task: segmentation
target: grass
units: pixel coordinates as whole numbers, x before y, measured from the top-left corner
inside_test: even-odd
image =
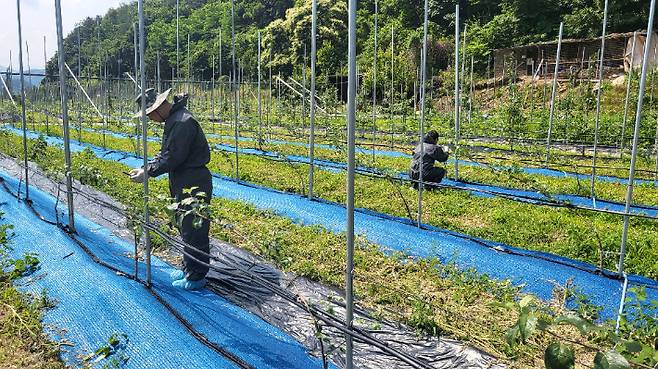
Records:
[[[44,295],[38,296],[21,292],[14,285],[16,279],[20,277],[26,270],[21,268],[26,260],[29,264],[29,255],[23,259],[11,260],[8,256],[11,228],[8,224],[4,223],[0,225],[0,367],[7,369],[55,369],[66,368],[59,357],[59,345],[49,340],[43,330],[42,317],[45,310],[52,306],[50,301]],[[0,211],[0,220],[4,217]]]
[[[503,359],[513,358],[517,367],[532,368],[541,360],[540,348],[520,348],[513,351],[506,347],[505,332],[515,321],[517,313],[504,307],[504,302],[512,302],[518,295],[518,291],[507,282],[497,282],[471,271],[460,271],[450,264],[441,264],[435,259],[420,260],[410,259],[401,254],[386,256],[375,246],[359,238],[355,252],[355,290],[360,305],[371,309],[380,316],[406,322],[420,330],[466,341]],[[302,226],[271,212],[258,210],[242,202],[215,198],[211,205],[221,222],[213,224],[211,231],[212,236],[235,244],[270,260],[280,268],[332,286],[341,287],[344,280],[345,236],[328,232],[320,227]],[[89,183],[123,203],[141,207],[140,187],[130,182],[121,172],[127,170],[126,166],[115,162],[105,161],[84,153],[73,156],[74,169],[83,164],[104,174],[105,180]],[[59,149],[48,147],[34,159],[43,168],[54,172],[58,171],[56,163],[62,162],[62,154]],[[0,142],[0,151],[16,156],[20,154],[20,141],[12,136],[5,136]],[[155,180],[150,187],[154,196],[167,194],[167,181]],[[153,207],[153,215],[165,218],[162,208]]]
[[[550,252],[591,263],[612,270],[616,270],[617,253],[621,240],[622,221],[618,216],[575,210],[541,207],[515,202],[500,198],[485,198],[474,196],[462,191],[442,190],[425,193],[423,219],[431,225],[506,244],[520,248]],[[357,206],[388,214],[416,219],[416,192],[405,185],[380,179],[357,176],[355,186]],[[308,165],[275,162],[252,155],[240,155],[240,171],[241,179],[281,190],[305,194]],[[655,221],[637,218],[632,218],[626,262],[626,271],[658,279],[658,250],[654,247],[658,232]],[[315,195],[339,203],[345,203],[345,175],[319,170],[316,174]],[[209,166],[212,171],[230,176],[234,174],[233,155],[229,153],[215,152]],[[132,151],[131,140],[107,137],[108,148],[126,151]],[[102,139],[99,134],[83,131],[82,140],[99,145]],[[497,178],[507,175],[515,181],[526,182],[517,178],[515,173],[498,173]],[[151,143],[149,149],[152,154],[157,150],[158,143]],[[462,171],[466,173],[476,168],[466,167]],[[553,178],[544,178],[543,181],[551,182]],[[480,175],[484,176],[487,172],[480,170]]]
[[[534,368],[542,366],[543,349],[557,338],[584,343],[593,338],[601,349],[614,344],[604,339],[580,336],[573,327],[564,326],[555,327],[550,334],[536,335],[522,345],[508,346],[505,334],[519,316],[518,311],[508,307],[523,296],[507,281],[495,281],[472,270],[460,270],[450,263],[440,263],[436,258],[412,259],[400,253],[385,256],[376,246],[358,238],[355,253],[355,292],[360,305],[372,309],[378,316],[404,322],[425,333],[463,340],[494,355],[515,368]],[[335,234],[317,226],[302,226],[271,212],[258,210],[244,202],[214,198],[210,204],[220,221],[212,224],[211,235],[242,247],[271,261],[284,271],[289,271],[322,283],[340,288],[344,279],[345,237],[341,234]],[[98,159],[90,153],[83,152],[73,156],[73,175],[135,209],[141,207],[141,187],[132,183],[121,173],[129,168],[119,163]],[[62,156],[61,150],[31,141],[29,145],[32,159],[43,169],[61,177]],[[12,135],[4,135],[0,141],[0,151],[20,158],[21,148],[20,139]],[[555,299],[547,304],[548,311],[564,311],[566,290],[557,287]],[[153,180],[151,186],[154,197],[167,194],[167,181]],[[578,347],[577,352],[582,359],[591,362],[592,350]],[[156,217],[165,218],[163,207],[153,204],[152,212]],[[630,334],[637,334],[636,330],[630,329]],[[603,329],[610,329],[607,323]]]

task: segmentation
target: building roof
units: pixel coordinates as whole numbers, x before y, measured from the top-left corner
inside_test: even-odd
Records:
[[[531,47],[538,47],[542,46],[555,45],[557,44],[557,39],[552,41],[547,41],[529,44],[520,46],[510,47],[506,48],[494,49],[494,52],[499,52],[519,50]],[[596,41],[601,39],[600,35],[599,37],[594,38],[572,39],[563,39],[562,44],[584,43]],[[610,40],[615,39],[632,37],[635,32],[628,32],[624,33],[613,33],[606,36],[606,40]],[[645,30],[637,31],[640,36],[646,34]]]

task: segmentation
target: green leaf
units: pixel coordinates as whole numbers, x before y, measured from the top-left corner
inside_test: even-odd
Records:
[[[546,349],[544,355],[544,362],[546,369],[573,369],[575,365],[575,357],[573,349],[569,346],[558,342],[556,342],[549,345]]]
[[[575,327],[579,330],[581,334],[586,335],[595,330],[596,330],[596,326],[589,321],[575,314],[570,313],[563,315],[559,316],[555,319],[555,323],[559,324],[564,323],[569,324]]]
[[[533,296],[529,295],[524,296],[519,303],[520,308],[524,308],[530,306],[530,304],[534,302],[534,300]]]
[[[630,353],[637,353],[641,351],[642,351],[642,344],[636,341],[625,341],[624,344],[625,350]]]
[[[611,350],[604,353],[602,352],[598,352],[595,357],[594,362],[594,369],[630,369],[630,365],[628,361],[620,354],[617,351]]]
[[[519,329],[522,341],[524,342],[535,332],[538,320],[535,314],[523,313],[519,318]]]
[[[508,345],[512,348],[514,348],[518,342],[519,330],[518,322],[506,332],[506,338]]]

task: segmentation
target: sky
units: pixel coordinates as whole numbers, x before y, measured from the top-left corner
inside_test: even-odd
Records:
[[[55,18],[55,0],[21,0],[21,14],[23,45],[23,58],[24,70],[27,71],[27,54],[25,42],[29,45],[30,67],[37,69],[44,67],[43,46],[43,36],[46,35],[46,54],[49,59],[55,54],[57,48]],[[104,14],[111,8],[115,8],[121,4],[131,2],[127,0],[61,0],[63,32],[65,37],[74,28],[76,24],[86,18]],[[5,67],[9,65],[9,54],[11,49],[14,72],[18,70],[18,29],[16,13],[16,0],[0,0],[4,14],[3,17],[5,21],[0,24],[0,66]]]

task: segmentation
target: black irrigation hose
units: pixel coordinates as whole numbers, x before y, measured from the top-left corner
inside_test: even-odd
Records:
[[[387,354],[405,362],[415,368],[422,369],[432,369],[430,365],[408,354],[399,352],[392,348],[386,343],[371,336],[367,332],[355,327],[351,331],[344,327],[344,323],[329,313],[314,306],[302,303],[301,297],[282,288],[261,277],[239,267],[234,267],[255,282],[311,314],[316,318],[321,320],[326,324],[364,343],[373,345]],[[153,290],[142,281],[138,279],[133,275],[127,275],[122,271],[102,261],[87,247],[73,235],[67,227],[60,224],[54,223],[60,228],[97,263],[110,269],[122,276],[136,281],[146,286],[153,295],[199,340],[224,356],[232,355],[210,341],[204,336],[194,330],[193,326],[182,317]],[[221,272],[222,270],[211,264],[203,262],[191,254],[185,251],[186,244],[161,231],[156,223],[145,223],[139,218],[140,223],[163,239],[178,251],[199,263],[212,269]],[[91,201],[108,208],[126,217],[125,210],[78,189],[74,191]],[[222,261],[216,257],[207,253],[199,252],[197,253],[216,261]],[[31,210],[42,220],[46,221],[36,210],[30,206]],[[9,190],[1,176],[0,181],[5,189]]]
[[[430,365],[412,356],[405,353],[398,352],[390,347],[387,343],[371,336],[363,330],[355,327],[350,330],[344,327],[344,322],[327,312],[312,305],[304,304],[301,296],[292,293],[268,281],[261,277],[239,267],[234,267],[253,281],[302,309],[307,311],[316,318],[321,320],[327,325],[353,337],[357,340],[376,347],[389,355],[401,360],[415,368],[431,368]],[[143,223],[145,227],[164,239],[178,251],[200,264],[220,272],[222,270],[209,263],[202,261],[193,255],[185,251],[186,244],[171,237],[150,223],[148,224]],[[216,261],[222,261],[208,253],[200,252],[196,253]]]
[[[84,243],[79,240],[67,225],[50,221],[44,218],[33,206],[32,201],[24,201],[28,207],[40,220],[52,225],[56,225],[61,230],[73,241],[96,263],[114,272],[118,275],[137,282],[143,285],[159,303],[161,303],[195,338],[205,345],[234,363],[244,369],[254,369],[256,368],[230,352],[226,349],[211,341],[203,334],[195,330],[192,324],[188,321],[160,295],[148,285],[134,275],[127,274],[123,271],[103,261],[87,247]],[[20,200],[20,198],[11,192],[5,182],[4,178],[0,177],[0,182],[5,190],[10,194]]]

